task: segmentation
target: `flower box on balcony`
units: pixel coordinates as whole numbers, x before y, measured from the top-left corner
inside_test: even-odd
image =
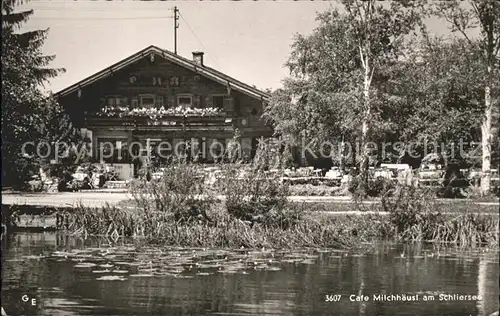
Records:
[[[131,109],[127,107],[104,107],[100,112],[96,113],[97,116],[102,117],[111,117],[128,118],[133,117],[148,118],[154,120],[170,117],[207,117],[218,116],[223,114],[219,108],[185,108],[181,107],[164,109],[164,107],[156,108],[137,108]]]

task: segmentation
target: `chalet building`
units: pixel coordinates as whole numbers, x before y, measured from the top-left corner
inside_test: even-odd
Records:
[[[209,149],[214,142],[227,145],[238,129],[241,136],[241,147],[245,156],[252,159],[259,137],[272,137],[272,128],[261,119],[262,110],[269,99],[268,94],[209,67],[203,63],[203,52],[194,52],[191,60],[154,46],[150,46],[133,55],[55,94],[60,104],[67,109],[75,125],[81,129],[91,141],[92,151],[92,159],[129,168],[137,155],[145,154],[160,143],[167,142],[171,144],[170,150],[180,144],[189,146],[204,161],[209,163],[215,160]]]

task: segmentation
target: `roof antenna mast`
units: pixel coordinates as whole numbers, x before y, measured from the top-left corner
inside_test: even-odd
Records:
[[[178,24],[179,17],[178,15],[179,11],[177,7],[175,5],[174,7],[174,18],[173,16],[174,24],[174,54],[178,55],[177,54],[177,30],[179,27],[179,22]]]

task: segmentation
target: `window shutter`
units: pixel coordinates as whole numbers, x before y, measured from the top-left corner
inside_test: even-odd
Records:
[[[201,106],[201,99],[199,95],[194,95],[193,98],[193,107],[196,108],[200,108]]]
[[[130,105],[128,103],[128,98],[126,97],[122,97],[120,102],[121,104],[121,106],[126,106]]]
[[[205,99],[205,105],[208,109],[209,108],[213,107],[213,100],[212,96],[207,96]]]

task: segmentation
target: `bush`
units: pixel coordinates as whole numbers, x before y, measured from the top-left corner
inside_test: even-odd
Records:
[[[28,181],[28,189],[26,189],[30,192],[42,192],[43,190],[43,182],[40,180],[30,180],[32,181]]]
[[[417,225],[419,233],[429,228],[428,225],[431,224],[428,220],[435,220],[438,216],[437,208],[435,204],[435,195],[433,191],[420,188],[414,186],[398,185],[397,188],[393,189],[382,197],[381,202],[382,210],[388,212],[390,217],[390,221],[395,231],[395,234],[400,236],[404,239],[410,239],[421,238],[415,234]]]
[[[163,175],[160,179],[148,181],[146,179],[136,180],[131,182],[130,191],[138,207],[143,211],[147,218],[152,218],[158,213],[166,217],[172,216],[177,221],[188,221],[195,218],[197,219],[211,221],[206,212],[212,207],[216,200],[205,184],[205,175],[198,166],[180,162],[166,167]]]
[[[369,178],[365,184],[360,175],[352,178],[348,185],[348,191],[356,197],[361,198],[369,196],[370,197],[379,197],[383,196],[388,192],[392,191],[395,187],[394,181],[381,177],[373,178]]]
[[[389,220],[392,227],[392,233],[388,234],[404,241],[417,241],[448,242],[463,246],[474,246],[486,244],[494,245],[498,245],[498,230],[499,224],[497,216],[486,215],[484,216],[473,213],[459,213],[458,215],[444,214],[438,210],[444,206],[437,203],[435,192],[432,190],[419,188],[412,186],[399,185],[394,189],[389,192],[381,199],[381,204],[382,210],[389,212]],[[474,204],[467,207],[474,210]]]
[[[223,175],[219,182],[219,191],[226,196],[225,206],[229,214],[252,225],[255,223],[261,223],[268,226],[277,226],[285,228],[295,224],[300,218],[300,212],[291,209],[287,199],[289,194],[289,186],[281,182],[281,173],[273,174],[260,168],[252,168],[244,170],[241,165],[231,166],[227,165],[223,167]]]

